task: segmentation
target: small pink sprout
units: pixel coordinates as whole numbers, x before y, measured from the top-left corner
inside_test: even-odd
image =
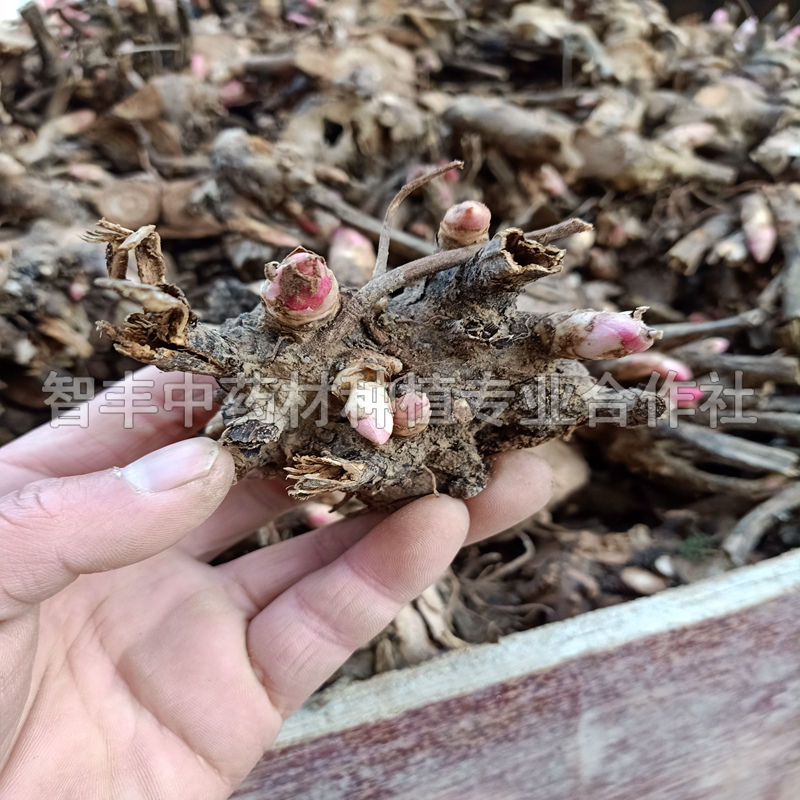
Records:
[[[73,136],[84,132],[93,126],[96,120],[97,116],[95,112],[89,109],[83,109],[63,115],[54,122],[55,129],[63,136]]]
[[[396,401],[393,418],[394,426],[394,435],[405,437],[416,435],[421,432],[428,426],[431,416],[431,406],[430,401],[426,394],[412,392],[401,396]]]
[[[343,515],[333,509],[329,506],[322,503],[310,503],[305,506],[305,522],[310,528],[314,529],[319,528],[345,518]]]
[[[235,80],[230,80],[219,87],[218,94],[219,100],[223,107],[228,108],[240,106],[245,104],[250,100],[247,89],[241,81]]]
[[[308,26],[313,25],[314,21],[306,15],[296,12],[290,12],[286,14],[286,20],[300,26]]]
[[[665,382],[659,391],[659,395],[668,397],[673,407],[685,407],[694,405],[704,393],[698,387],[685,383],[693,380],[693,373],[690,367],[682,361],[659,352],[650,351],[630,355],[613,362],[610,369],[615,379],[628,381],[649,379],[654,382],[649,388],[655,388],[655,382],[662,378]]]
[[[720,354],[726,352],[730,347],[731,343],[729,339],[722,337],[711,337],[693,342],[687,346],[694,353],[704,355]]]
[[[753,36],[757,32],[759,22],[757,16],[751,16],[744,20],[744,21],[735,32],[733,38],[734,49],[739,52],[744,52]]]
[[[74,302],[78,302],[87,294],[89,287],[84,281],[75,281],[68,287],[68,295]]]
[[[67,174],[72,179],[81,183],[93,184],[99,186],[109,186],[114,180],[113,176],[100,166],[95,164],[83,163],[78,163],[69,167]]]
[[[703,391],[698,386],[674,383],[669,386],[669,401],[672,406],[680,408],[694,406],[703,396]]]
[[[65,17],[84,23],[89,22],[91,18],[90,15],[75,8],[74,8],[69,4],[62,4],[61,9]]]
[[[711,337],[702,341],[704,352],[711,354],[720,354],[726,352],[730,346],[730,340],[723,337]]]
[[[641,318],[647,307],[641,307],[632,312],[618,312],[585,310],[549,315],[549,319],[554,323],[552,331],[552,344],[553,354],[561,357],[594,360],[618,358],[647,350],[661,334],[643,323]]]
[[[442,208],[447,208],[454,203],[453,179],[450,177],[453,172],[458,173],[458,170],[449,170],[449,171],[430,182],[427,187],[427,191],[431,192],[435,195],[436,203]],[[408,170],[406,176],[406,183],[410,183],[415,181],[422,177],[435,168],[433,164],[427,163],[417,163]],[[441,161],[437,166],[441,166],[447,163],[447,161]]]
[[[757,193],[747,194],[742,198],[741,217],[746,244],[750,252],[757,263],[764,263],[768,261],[774,251],[777,240],[777,234],[771,210],[763,196]]]
[[[692,149],[706,145],[717,135],[717,129],[715,125],[705,122],[693,122],[676,125],[660,137],[660,141],[666,145],[678,149],[687,147]]]
[[[352,228],[341,226],[334,231],[333,238],[333,244],[347,248],[362,248],[371,247],[374,253],[374,247],[369,239],[359,232]]]
[[[433,233],[432,226],[425,222],[418,220],[409,225],[409,232],[423,239],[428,240],[432,237]]]
[[[608,245],[613,248],[619,248],[625,245],[628,240],[627,231],[624,223],[619,223],[614,225],[609,234],[608,241]]]
[[[323,258],[299,246],[279,264],[272,262],[266,267],[266,279],[261,288],[262,301],[267,312],[288,327],[295,327],[324,320],[335,314],[339,306],[339,289],[335,276],[328,268]]]
[[[442,176],[444,180],[449,182],[454,183],[458,182],[460,175],[460,170],[455,168],[448,171]],[[448,163],[447,159],[440,159],[438,166],[442,166]]]
[[[203,79],[207,77],[208,71],[204,55],[196,53],[191,56],[190,67],[191,72],[199,78]]]
[[[688,365],[683,362],[659,352],[650,351],[645,353],[638,353],[627,356],[615,361],[611,367],[614,377],[619,380],[635,380],[647,377],[656,372],[660,377],[667,378],[671,372],[674,380],[681,381],[691,380],[693,376],[692,371]]]
[[[550,164],[543,164],[539,170],[539,176],[542,186],[547,192],[556,197],[566,197],[570,191],[567,183],[561,174]]]
[[[482,203],[474,201],[467,201],[450,207],[444,216],[439,227],[438,238],[440,249],[448,250],[488,241],[488,232],[491,221],[491,211]]]
[[[393,431],[393,419],[390,400],[384,384],[371,381],[359,381],[355,387],[351,388],[348,399],[344,407],[344,413],[354,430],[368,440],[378,445],[383,445],[389,440]]]
[[[800,24],[791,28],[778,39],[776,43],[779,47],[790,49],[796,48],[799,40],[800,40]]]
[[[371,277],[375,266],[376,255],[374,246],[370,240],[354,229],[346,227],[338,227],[333,233],[328,254],[328,263],[332,271],[337,274],[345,285],[354,285],[360,287],[367,283]]]
[[[727,10],[728,9],[720,8],[714,11],[710,18],[711,25],[717,26],[730,25],[730,16]]]
[[[317,221],[306,216],[301,216],[296,219],[296,222],[301,229],[302,230],[312,236],[317,236],[320,232],[320,225]]]

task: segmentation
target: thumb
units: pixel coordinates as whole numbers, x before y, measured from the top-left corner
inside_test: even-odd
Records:
[[[0,620],[15,616],[62,590],[79,575],[123,567],[155,555],[176,543],[214,511],[230,489],[234,471],[233,459],[211,439],[193,438],[162,448],[126,466],[79,476],[37,481],[0,500]]]

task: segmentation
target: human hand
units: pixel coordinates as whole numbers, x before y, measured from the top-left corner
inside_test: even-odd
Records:
[[[355,650],[387,626],[398,610],[433,582],[464,544],[503,530],[544,505],[551,485],[547,464],[523,451],[499,457],[489,488],[466,502],[443,496],[422,498],[390,516],[374,514],[335,523],[213,568],[204,562],[293,505],[279,481],[243,480],[231,489],[234,462],[211,439],[191,438],[180,415],[162,410],[126,431],[117,415],[93,415],[89,428],[40,428],[0,449],[0,796],[22,800],[163,798],[200,800],[227,797],[275,740],[283,721]],[[136,376],[155,380],[153,398],[161,407],[168,376],[148,367]]]

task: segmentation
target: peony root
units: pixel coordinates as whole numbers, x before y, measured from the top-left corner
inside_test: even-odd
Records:
[[[529,314],[516,310],[516,296],[527,283],[559,272],[564,252],[548,243],[590,227],[576,219],[526,236],[516,228],[503,231],[487,242],[490,214],[483,204],[468,202],[453,207],[443,216],[438,253],[386,271],[388,231],[399,200],[389,210],[372,280],[360,289],[342,288],[322,257],[299,247],[279,263],[268,264],[259,307],[216,328],[200,324],[179,288],[166,283],[157,233],[151,227],[135,233],[102,220],[91,239],[106,243],[110,278],[102,284],[142,304],[143,312],[129,315],[122,326],[98,323],[121,353],[170,371],[179,370],[216,376],[221,388],[221,440],[234,456],[239,477],[255,469],[267,476],[287,476],[294,483],[290,493],[305,500],[330,491],[343,491],[374,508],[392,508],[435,489],[459,497],[471,497],[485,487],[493,454],[562,437],[585,423],[642,424],[660,417],[667,405],[659,396],[637,389],[615,390],[595,381],[579,360],[616,358],[646,351],[660,334],[642,322],[643,309],[625,313],[585,310],[553,314]],[[124,280],[121,266],[132,248],[139,266],[141,285]],[[425,184],[422,177],[400,195]]]

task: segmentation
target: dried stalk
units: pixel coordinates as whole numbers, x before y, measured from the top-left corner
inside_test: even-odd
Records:
[[[703,322],[685,322],[659,325],[662,332],[662,342],[670,348],[679,346],[700,339],[716,336],[727,336],[744,329],[757,327],[765,322],[769,316],[767,312],[759,308],[744,312],[734,317]]]
[[[375,266],[373,272],[373,280],[382,276],[387,269],[391,231],[395,215],[404,199],[417,190],[425,186],[437,177],[453,169],[462,169],[465,163],[461,161],[453,161],[429,172],[414,181],[407,184],[395,195],[386,212],[380,236]]]
[[[726,538],[722,546],[737,566],[745,565],[750,554],[763,536],[784,515],[800,506],[800,493],[796,485],[791,485],[756,507],[737,523]]]

